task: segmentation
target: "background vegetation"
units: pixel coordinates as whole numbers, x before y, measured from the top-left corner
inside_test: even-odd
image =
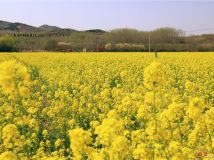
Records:
[[[186,36],[184,31],[173,28],[162,28],[154,30],[149,32],[141,31],[134,29],[122,28],[124,29],[115,29],[107,32],[100,30],[77,31],[75,30],[62,30],[64,29],[53,30],[46,32],[34,32],[28,31],[26,32],[20,31],[0,32],[0,51],[6,52],[11,51],[63,51],[98,51],[122,51],[126,52],[133,51],[149,51],[149,40],[150,42],[150,50],[153,51],[214,51],[214,35],[212,34],[202,35]]]

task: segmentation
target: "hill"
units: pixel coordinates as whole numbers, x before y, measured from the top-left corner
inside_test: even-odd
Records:
[[[15,33],[19,32],[24,33],[34,33],[51,32],[55,31],[62,32],[64,31],[69,32],[73,32],[78,30],[70,29],[71,28],[67,29],[61,28],[56,26],[52,26],[45,24],[38,27],[32,26],[27,24],[16,22],[14,23],[0,20],[0,29],[1,33],[5,33],[9,32],[11,33],[15,32]]]
[[[56,26],[51,26],[46,24],[41,26],[38,28],[44,31],[58,30],[62,29]]]
[[[34,32],[39,32],[43,31],[39,28],[29,25],[17,22],[13,23],[4,21],[0,21],[0,29],[6,32],[8,31],[17,32],[25,32],[27,33],[32,32],[36,33]]]

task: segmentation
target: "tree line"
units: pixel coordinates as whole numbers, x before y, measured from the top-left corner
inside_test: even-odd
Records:
[[[86,51],[108,52],[115,51],[113,52],[121,51],[125,52],[136,51],[140,52],[143,51],[205,51],[214,51],[214,34],[200,35],[190,36],[186,36],[184,31],[178,29],[172,28],[161,28],[151,31],[141,31],[134,29],[123,28],[121,29],[115,29],[108,32],[105,32],[101,30],[80,31],[76,31],[60,33],[55,32],[46,34],[42,34],[38,35],[34,33],[24,33],[2,34],[0,36],[0,52],[11,52],[18,51],[22,52],[27,51],[60,51],[69,52],[73,51],[77,52]]]

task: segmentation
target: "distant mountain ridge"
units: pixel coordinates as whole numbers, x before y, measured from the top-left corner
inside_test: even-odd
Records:
[[[62,28],[55,26],[48,25],[46,24],[42,25],[39,27],[32,26],[27,24],[16,22],[14,23],[0,20],[0,31],[11,32],[17,32],[34,33],[44,32],[61,31],[68,31],[73,32],[78,30],[76,30],[68,28],[64,29],[66,28]],[[86,30],[86,32],[93,32],[100,33],[104,33],[105,31],[98,29],[93,29],[89,30]]]
[[[0,20],[0,29],[4,29],[8,27],[11,23],[9,22],[4,21]]]
[[[40,32],[43,31],[39,28],[29,25],[17,22],[13,23],[5,21],[1,21],[0,19],[0,29],[3,30],[7,31],[22,32]]]
[[[55,26],[51,26],[46,24],[44,25],[43,25],[37,28],[39,28],[39,29],[48,31],[55,30],[60,30],[62,28]]]

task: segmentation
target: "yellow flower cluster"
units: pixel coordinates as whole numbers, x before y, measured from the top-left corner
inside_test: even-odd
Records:
[[[206,159],[214,157],[214,53],[161,53],[156,60],[153,53],[68,53],[64,54],[54,53],[24,53],[20,54],[2,53],[0,57],[0,160],[73,160],[166,160],[170,159],[175,160]]]
[[[22,96],[26,96],[29,94],[29,90],[28,87],[30,82],[30,78],[26,67],[21,64],[16,62],[15,60],[10,60],[12,61],[7,61],[3,63],[0,64],[0,85],[5,93],[12,94],[16,94],[13,92],[17,91]]]
[[[71,147],[74,157],[74,158],[78,159],[82,159],[83,157],[83,156],[87,155],[89,151],[87,150],[89,150],[88,146],[91,142],[92,141],[91,134],[90,132],[86,131],[85,131],[81,128],[75,128],[77,129],[70,130],[69,133],[71,144],[70,149]]]

